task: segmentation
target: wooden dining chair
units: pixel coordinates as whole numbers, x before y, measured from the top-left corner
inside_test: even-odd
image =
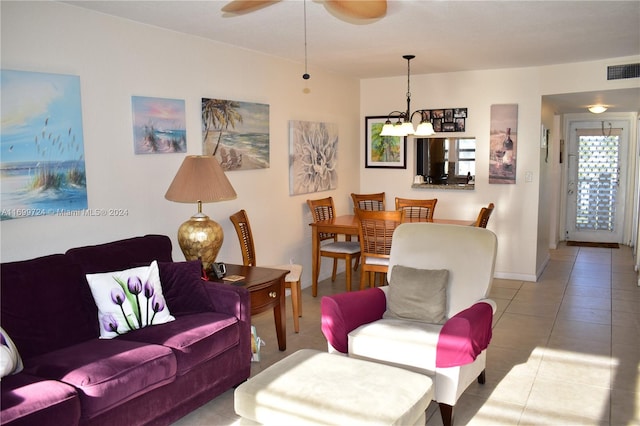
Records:
[[[351,195],[353,202],[354,208],[354,212],[359,209],[362,210],[366,210],[381,211],[385,210],[385,191],[380,193],[368,194],[358,194],[352,193]]]
[[[431,220],[433,219],[434,212],[438,199],[408,199],[396,197],[395,200],[395,204],[396,210],[403,210],[405,214],[405,221],[407,222]]]
[[[243,264],[247,266],[257,266],[255,246],[249,221],[246,211],[243,209],[230,216],[230,219],[233,224],[237,234],[242,252]],[[286,264],[282,265],[271,265],[266,267],[276,269],[288,270],[289,272],[285,277],[285,287],[290,289],[292,302],[294,327],[295,332],[299,333],[299,319],[302,315],[301,282],[302,266],[295,264]]]
[[[360,244],[355,241],[342,241],[338,239],[338,235],[334,233],[321,233],[318,235],[320,243],[320,258],[325,257],[333,258],[332,277],[332,282],[335,281],[337,273],[337,259],[345,259],[345,270],[346,290],[351,292],[352,270],[352,260],[356,260],[353,269],[357,270],[360,259]],[[327,198],[312,200],[307,200],[307,204],[312,214],[314,222],[331,219],[335,216],[335,210],[332,196]],[[317,297],[317,280],[313,279],[312,296]],[[320,259],[318,259],[318,271],[320,267]]]
[[[404,220],[404,211],[400,210],[392,211],[377,211],[357,210],[357,214],[360,222],[359,234],[361,255],[361,266],[360,289],[364,290],[368,281],[370,287],[375,287],[375,273],[381,273],[381,285],[383,284],[388,270],[389,261],[393,232]]]
[[[486,207],[481,208],[475,223],[474,226],[477,227],[486,228],[490,217],[494,209],[494,205],[495,204],[491,203]]]

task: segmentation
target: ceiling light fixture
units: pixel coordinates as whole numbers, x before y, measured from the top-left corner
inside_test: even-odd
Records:
[[[591,105],[593,106],[589,106],[588,109],[591,113],[598,114],[605,112],[608,108],[606,106],[602,105]]]
[[[410,105],[411,98],[410,87],[410,61],[415,58],[415,55],[404,55],[403,58],[407,60],[407,107],[406,111],[393,111],[387,115],[387,119],[380,133],[381,136],[406,136],[410,135],[417,136],[429,136],[435,134],[432,123],[427,119],[425,114],[428,110],[423,109],[415,111],[411,114]],[[418,127],[414,129],[412,120],[415,114],[420,114],[421,119]],[[397,123],[392,123],[391,118],[397,118]]]

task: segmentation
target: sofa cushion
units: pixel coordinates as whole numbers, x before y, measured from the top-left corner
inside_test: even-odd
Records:
[[[98,309],[98,320],[100,324],[100,338],[112,338],[130,331],[152,325],[163,324],[174,320],[165,302],[160,281],[157,261],[153,261],[150,266],[140,267],[111,272],[95,274],[87,274],[86,278]]]
[[[1,299],[0,313],[2,326],[11,337],[24,360],[45,353],[98,337],[98,331],[95,308],[82,270],[69,257],[59,254],[23,261],[3,263],[0,269]],[[89,298],[89,303],[85,302],[85,295]]]
[[[4,377],[8,375],[19,373],[23,368],[22,360],[18,351],[15,345],[9,336],[1,326],[0,329],[0,377]]]
[[[237,318],[225,314],[210,312],[182,316],[170,323],[157,327],[149,327],[131,332],[119,337],[119,339],[162,345],[172,349],[177,360],[177,374],[182,375],[204,362],[215,357],[239,343],[239,326]]]
[[[393,318],[419,321],[436,324],[442,324],[446,321],[447,305],[448,270],[433,270],[412,268],[399,265],[394,265],[392,271],[391,280],[389,284],[389,292],[386,311],[382,318]]]
[[[202,278],[202,265],[200,260],[195,261],[179,262],[158,262],[160,279],[167,305],[174,316],[205,312],[210,312],[214,310],[213,306],[204,285]]]
[[[167,236],[159,235],[147,235],[140,237],[136,237],[97,245],[72,248],[65,253],[81,266],[85,274],[90,273],[98,273],[124,269],[143,264],[149,265],[153,260],[165,262],[171,262],[172,245],[170,240]]]
[[[4,425],[28,425],[51,426],[77,424],[80,417],[80,403],[78,395],[75,389],[67,384],[56,381],[39,378],[23,373],[3,378],[0,403],[2,409],[0,422]]]
[[[82,419],[89,419],[115,407],[144,393],[173,381],[176,373],[176,360],[171,350],[166,347],[116,339],[94,339],[89,341],[62,349],[25,361],[25,372],[40,377],[61,381],[75,387],[78,391],[82,405]]]

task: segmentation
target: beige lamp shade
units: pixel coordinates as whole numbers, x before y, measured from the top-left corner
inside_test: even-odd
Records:
[[[185,203],[195,203],[199,201],[205,203],[235,199],[237,195],[216,158],[212,156],[193,155],[186,157],[173,180],[165,195],[166,200]]]
[[[202,212],[202,203],[230,200],[237,197],[236,193],[221,167],[216,158],[212,156],[187,156],[184,160],[165,195],[165,198],[171,201],[186,203],[198,203],[198,212],[180,226],[178,233],[178,241],[186,260],[201,260],[205,271],[210,269],[211,265],[215,260],[224,240],[222,227]]]

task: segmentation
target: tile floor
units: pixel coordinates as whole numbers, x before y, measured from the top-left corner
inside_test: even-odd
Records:
[[[610,249],[567,247],[563,245],[551,252],[551,260],[537,283],[500,279],[495,279],[490,296],[499,304],[494,320],[493,338],[488,353],[486,385],[472,384],[457,402],[454,423],[460,425],[640,425],[640,294],[630,248]],[[310,288],[303,290],[303,314],[300,334],[294,334],[289,301],[287,307],[287,351],[278,352],[272,315],[264,313],[254,317],[253,322],[266,345],[261,349],[261,361],[252,365],[252,375],[301,348],[326,349],[326,342],[320,331],[319,304],[321,296],[344,291],[344,273],[333,284],[329,279],[319,283],[319,297],[312,298]],[[233,389],[177,422],[174,426],[236,425],[240,423],[233,409]],[[427,425],[442,425],[437,405],[433,402],[427,410]],[[356,284],[360,275],[356,273],[353,279]]]

